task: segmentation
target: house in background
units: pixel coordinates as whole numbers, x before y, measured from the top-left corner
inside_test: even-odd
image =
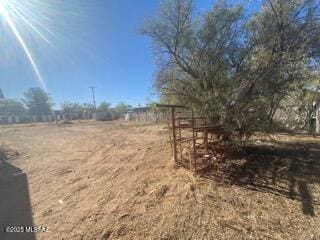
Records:
[[[3,123],[16,123],[20,121],[20,116],[15,116],[12,114],[8,113],[6,107],[7,109],[8,102],[9,100],[5,99],[4,95],[1,88],[0,89],[0,124]]]
[[[313,103],[310,122],[310,132],[315,133],[320,133],[320,100],[318,101]]]

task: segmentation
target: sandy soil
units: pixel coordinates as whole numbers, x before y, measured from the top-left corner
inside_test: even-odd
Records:
[[[218,183],[214,178],[197,176],[185,169],[175,167],[171,158],[170,148],[167,143],[167,132],[159,125],[142,125],[120,122],[85,122],[60,125],[34,125],[0,126],[0,141],[19,153],[0,165],[0,225],[26,225],[43,226],[47,228],[47,232],[17,234],[0,232],[0,239],[47,239],[51,240],[62,239],[219,239],[320,239],[320,176],[318,171],[305,173],[312,178],[298,179],[296,184],[288,185],[285,180],[277,187],[255,185]],[[314,145],[312,164],[320,164],[317,158],[320,151],[319,145]],[[309,137],[306,141],[320,144],[320,138]],[[286,141],[290,141],[290,136],[286,136]]]

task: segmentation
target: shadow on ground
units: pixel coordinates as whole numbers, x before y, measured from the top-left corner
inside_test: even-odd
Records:
[[[35,240],[35,233],[9,233],[5,232],[5,227],[8,226],[33,226],[32,212],[30,202],[27,175],[20,169],[7,162],[6,156],[4,153],[0,153],[0,240]]]
[[[232,184],[244,187],[256,191],[266,192],[292,199],[300,201],[303,213],[310,216],[315,216],[314,205],[320,205],[320,199],[314,199],[311,190],[312,184],[320,184],[320,144],[309,142],[300,143],[296,142],[286,143],[282,142],[274,145],[252,145],[248,146],[230,160],[226,161],[222,167],[223,177],[211,168],[200,171],[200,175],[206,178],[217,180],[228,184]]]

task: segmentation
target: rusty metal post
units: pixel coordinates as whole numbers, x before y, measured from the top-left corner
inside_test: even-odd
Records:
[[[181,137],[182,139],[181,128],[181,118],[180,120],[181,115],[179,113],[179,121],[178,119],[179,126],[178,124],[179,130],[179,141],[180,155],[180,161],[182,161],[182,141]]]
[[[192,166],[191,151],[191,145],[189,140],[188,145],[189,149],[188,153],[189,157],[189,169],[192,170]]]
[[[204,135],[205,139],[205,154],[208,154],[208,137],[207,124],[207,120],[208,119],[204,118],[204,122],[205,128],[204,126],[204,131],[205,137]]]
[[[195,144],[196,146],[195,131],[195,125],[194,112],[192,108],[192,126],[193,142],[193,154],[194,164],[195,172],[197,172],[196,154],[196,148]]]
[[[208,133],[206,125],[204,128],[204,136],[205,150],[205,154],[209,153],[208,152]]]
[[[173,155],[173,146],[170,130],[170,117],[168,113],[167,116],[166,115],[167,119],[166,123],[167,121],[168,130],[169,140],[171,152]]]
[[[171,107],[171,112],[172,122],[172,126],[173,140],[173,144],[174,156],[174,160],[176,164],[177,162],[177,149],[176,134],[175,118],[175,108],[173,107]]]
[[[178,105],[160,104],[156,104],[157,107],[162,108],[169,108],[171,109],[172,125],[173,144],[173,153],[175,162],[177,162],[177,143],[176,134],[175,117],[175,108],[184,108],[186,107],[182,105]]]

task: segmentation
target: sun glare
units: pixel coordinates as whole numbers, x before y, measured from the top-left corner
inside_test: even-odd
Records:
[[[44,89],[46,89],[45,83],[37,65],[31,52],[27,44],[22,35],[16,26],[16,20],[20,20],[24,21],[27,25],[29,27],[36,33],[44,40],[49,44],[52,45],[48,39],[29,21],[27,17],[22,15],[19,10],[21,6],[20,6],[18,1],[12,0],[0,0],[0,16],[4,21],[10,30],[13,34],[16,40],[20,45],[24,52],[36,76],[37,80]],[[24,12],[27,13],[27,11]],[[22,6],[25,7],[27,6]]]

